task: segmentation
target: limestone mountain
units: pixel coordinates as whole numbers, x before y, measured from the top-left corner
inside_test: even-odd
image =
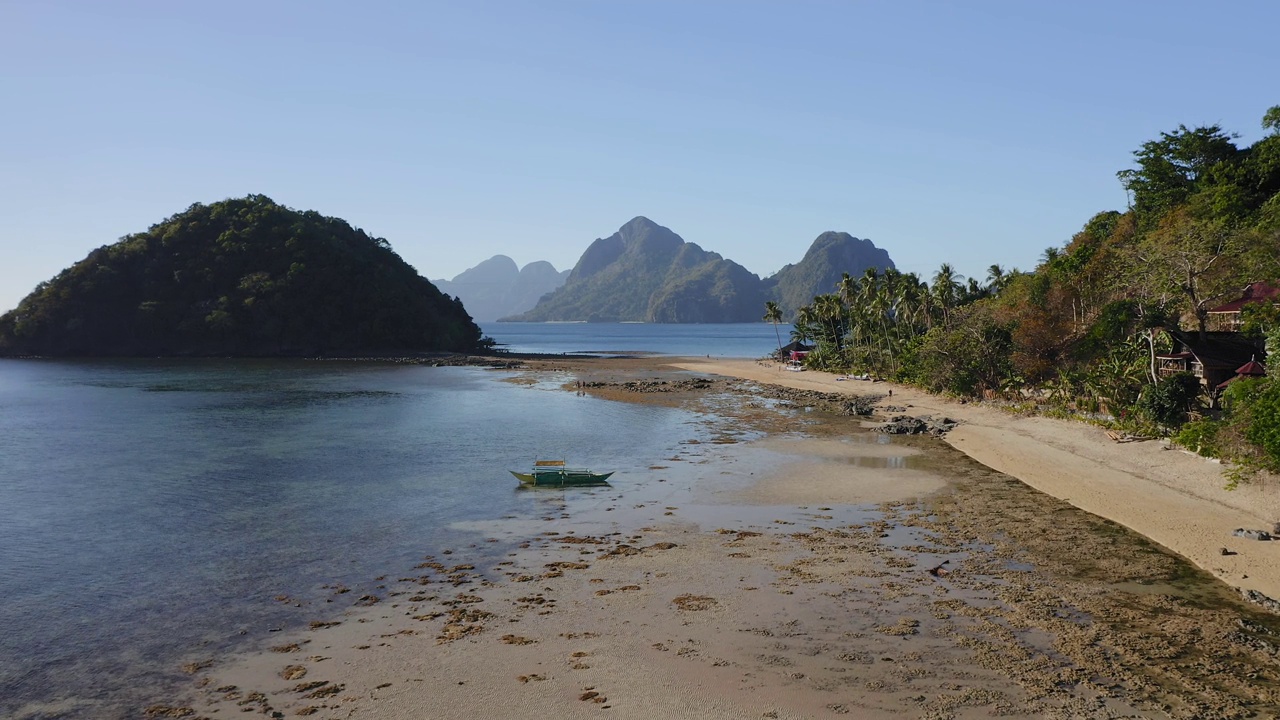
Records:
[[[595,240],[583,254],[563,286],[540,301],[531,311],[501,319],[527,321],[640,321],[662,323],[756,322],[763,316],[765,301],[778,301],[785,318],[791,318],[800,306],[810,303],[815,295],[833,292],[844,273],[859,276],[870,266],[884,270],[895,267],[887,252],[871,243],[842,232],[825,232],[815,239],[799,264],[788,265],[764,281],[740,265],[686,241],[670,230],[638,216],[609,237]]]
[[[858,277],[871,267],[884,271],[895,267],[887,252],[868,240],[856,238],[845,232],[828,231],[821,234],[815,239],[801,261],[796,264],[788,264],[764,281],[771,298],[777,302],[785,318],[791,318],[801,306],[809,304],[816,295],[832,293],[845,273]]]
[[[446,296],[401,259],[384,239],[372,237],[340,219],[286,208],[259,194],[205,205],[197,204],[143,231],[92,251],[87,257],[36,288],[16,309],[0,317],[0,355],[169,356],[179,355],[256,356],[353,355],[432,351],[475,351],[490,345],[459,302]]]
[[[485,322],[527,311],[535,307],[540,298],[563,285],[571,271],[558,272],[550,262],[536,261],[519,268],[514,260],[504,255],[496,255],[448,280],[432,281],[442,292],[458,297],[475,320]]]
[[[759,277],[740,266],[681,238],[676,233],[643,217],[636,217],[609,237],[595,240],[582,255],[563,286],[540,301],[531,311],[506,319],[526,321],[667,322],[747,322],[759,320],[766,297]]]

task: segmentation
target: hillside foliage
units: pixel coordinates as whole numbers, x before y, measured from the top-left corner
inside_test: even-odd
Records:
[[[1219,397],[1209,395],[1185,378],[1160,379],[1154,369],[1156,353],[1169,350],[1165,328],[1203,334],[1211,308],[1237,298],[1247,283],[1280,281],[1280,119],[1280,106],[1269,110],[1262,123],[1271,134],[1244,148],[1219,126],[1180,127],[1142,145],[1133,153],[1135,165],[1116,174],[1132,200],[1128,210],[1099,212],[1062,246],[1046,249],[1037,267],[1025,272],[992,265],[984,278],[963,278],[947,263],[929,278],[895,271],[847,274],[834,286],[799,309],[794,336],[818,344],[807,362],[822,369],[867,372],[963,397],[998,398],[1155,431],[1175,431],[1189,419],[1198,420],[1185,433],[1202,451],[1280,470],[1280,381],[1265,378],[1244,383]],[[1255,339],[1276,338],[1280,312],[1265,304],[1249,308],[1244,332]]]
[[[341,355],[433,351],[474,351],[488,345],[460,303],[441,293],[393,251],[386,240],[371,236],[340,219],[289,209],[261,195],[193,206],[147,229],[100,248],[38,287],[12,311],[0,317],[0,354],[126,356],[214,355],[249,356]]]

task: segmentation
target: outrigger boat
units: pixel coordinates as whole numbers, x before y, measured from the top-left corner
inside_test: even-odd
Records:
[[[593,472],[584,468],[567,468],[564,460],[537,460],[529,472],[509,471],[523,484],[533,486],[549,486],[594,485],[606,484],[607,480],[614,472],[601,473]]]

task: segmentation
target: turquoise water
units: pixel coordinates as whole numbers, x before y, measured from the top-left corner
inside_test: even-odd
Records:
[[[512,352],[565,353],[598,353],[642,352],[666,355],[693,356],[710,356],[714,358],[759,358],[777,350],[779,339],[784,344],[790,342],[791,325],[780,324],[776,327],[766,323],[713,324],[577,323],[505,323],[491,322],[480,325],[484,333]]]
[[[519,491],[506,469],[526,466],[533,457],[567,457],[575,464],[616,470],[615,483],[644,482],[647,468],[702,431],[695,415],[680,410],[608,402],[559,390],[554,379],[534,388],[507,383],[498,371],[370,363],[218,360],[89,362],[1,360],[0,370],[0,612],[0,718],[136,717],[136,708],[184,680],[180,665],[249,643],[268,642],[271,629],[292,627],[350,606],[325,603],[335,582],[354,588],[344,599],[356,598],[382,575],[404,571],[424,555],[455,547],[497,556],[509,548],[450,526],[459,521],[533,517],[545,513],[537,493]]]

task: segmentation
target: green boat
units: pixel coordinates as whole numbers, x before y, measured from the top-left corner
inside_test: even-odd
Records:
[[[510,471],[522,484],[532,486],[551,486],[556,487],[606,484],[613,472],[597,473],[584,468],[567,468],[564,460],[540,460],[535,462],[531,470],[527,472]]]

